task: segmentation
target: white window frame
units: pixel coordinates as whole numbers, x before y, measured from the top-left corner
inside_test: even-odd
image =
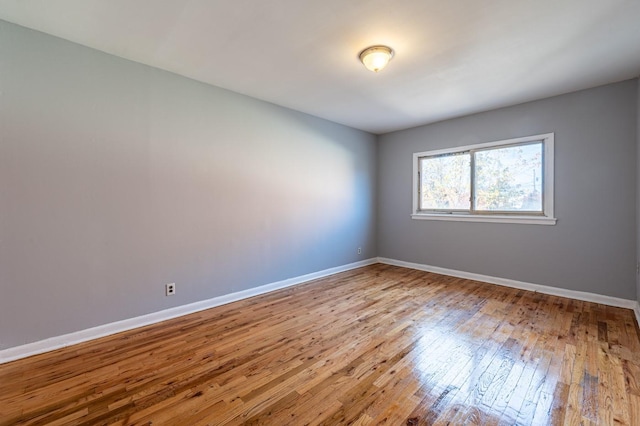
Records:
[[[413,153],[413,170],[412,195],[413,202],[411,218],[419,220],[461,221],[474,222],[488,222],[547,225],[555,225],[557,220],[554,216],[554,133],[543,134],[492,142],[445,149]],[[448,212],[431,211],[427,212],[419,210],[420,185],[419,180],[419,164],[421,158],[438,155],[458,153],[473,150],[479,150],[536,141],[541,141],[543,145],[543,213],[539,215],[523,214],[516,212],[505,214],[478,213],[454,211]]]

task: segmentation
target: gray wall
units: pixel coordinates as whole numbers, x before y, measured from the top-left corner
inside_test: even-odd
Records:
[[[0,349],[15,346],[381,255],[390,258],[576,290],[640,300],[634,284],[636,248],[640,246],[636,209],[640,161],[640,88],[634,80],[380,136],[375,136],[115,57],[0,21],[0,304]],[[411,153],[548,132],[556,132],[556,226],[411,221]],[[164,283],[177,282],[177,296],[164,297]]]
[[[395,259],[527,282],[630,299],[636,299],[635,272],[636,232],[636,133],[638,92],[636,79],[619,83],[384,135],[379,138],[378,246],[380,256]],[[412,153],[417,152],[500,140],[555,131],[555,212],[558,222],[555,226],[429,221],[411,220]]]
[[[375,136],[115,57],[0,21],[0,324],[0,349],[218,296],[376,256],[375,222],[376,142]],[[164,297],[164,284],[177,282],[177,295]]]
[[[636,259],[637,265],[640,265],[640,79],[638,79],[637,92],[637,109],[636,107],[637,119],[636,121],[637,125],[636,132],[637,146],[637,165],[636,169],[637,181],[637,193],[636,216],[637,221],[636,226],[637,237],[636,246]],[[640,275],[640,271],[636,270],[636,286],[638,304],[640,304]]]

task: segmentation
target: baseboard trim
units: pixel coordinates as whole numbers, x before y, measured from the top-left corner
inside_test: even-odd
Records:
[[[9,362],[107,336],[160,322],[204,310],[300,284],[339,273],[378,263],[377,257],[366,260],[360,261],[300,276],[221,296],[144,315],[98,326],[18,346],[0,350],[0,364]]]
[[[496,277],[439,267],[402,261],[388,258],[377,258],[380,263],[425,271],[461,278],[469,279],[479,281],[520,289],[552,295],[570,298],[578,300],[592,302],[617,307],[625,308],[634,310],[637,319],[640,325],[640,307],[637,301],[586,292],[571,290],[549,286]]]
[[[380,257],[377,257],[316,272],[205,300],[99,326],[18,346],[0,350],[0,364],[6,363],[31,356],[145,326],[252,297],[315,280],[339,273],[378,263],[408,268],[479,281],[525,290],[630,309],[634,311],[637,322],[640,327],[640,302],[636,301],[591,293],[565,289],[456,270]]]

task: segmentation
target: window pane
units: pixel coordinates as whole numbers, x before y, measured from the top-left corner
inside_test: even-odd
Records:
[[[425,210],[470,210],[470,153],[459,154],[425,158],[420,159],[421,187],[420,209]]]
[[[543,145],[541,142],[532,144],[508,147],[475,152],[475,200],[474,209],[481,211],[542,211],[542,159]]]

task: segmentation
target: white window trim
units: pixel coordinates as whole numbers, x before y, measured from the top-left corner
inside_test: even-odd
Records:
[[[555,225],[557,221],[554,215],[554,133],[536,135],[512,139],[431,151],[413,153],[412,211],[411,218],[421,220],[457,221],[506,223],[548,225]],[[499,146],[540,140],[544,141],[544,189],[543,193],[544,199],[543,205],[544,209],[543,215],[539,216],[513,214],[508,215],[474,214],[451,212],[453,213],[418,212],[419,200],[418,164],[421,157],[431,156]]]

